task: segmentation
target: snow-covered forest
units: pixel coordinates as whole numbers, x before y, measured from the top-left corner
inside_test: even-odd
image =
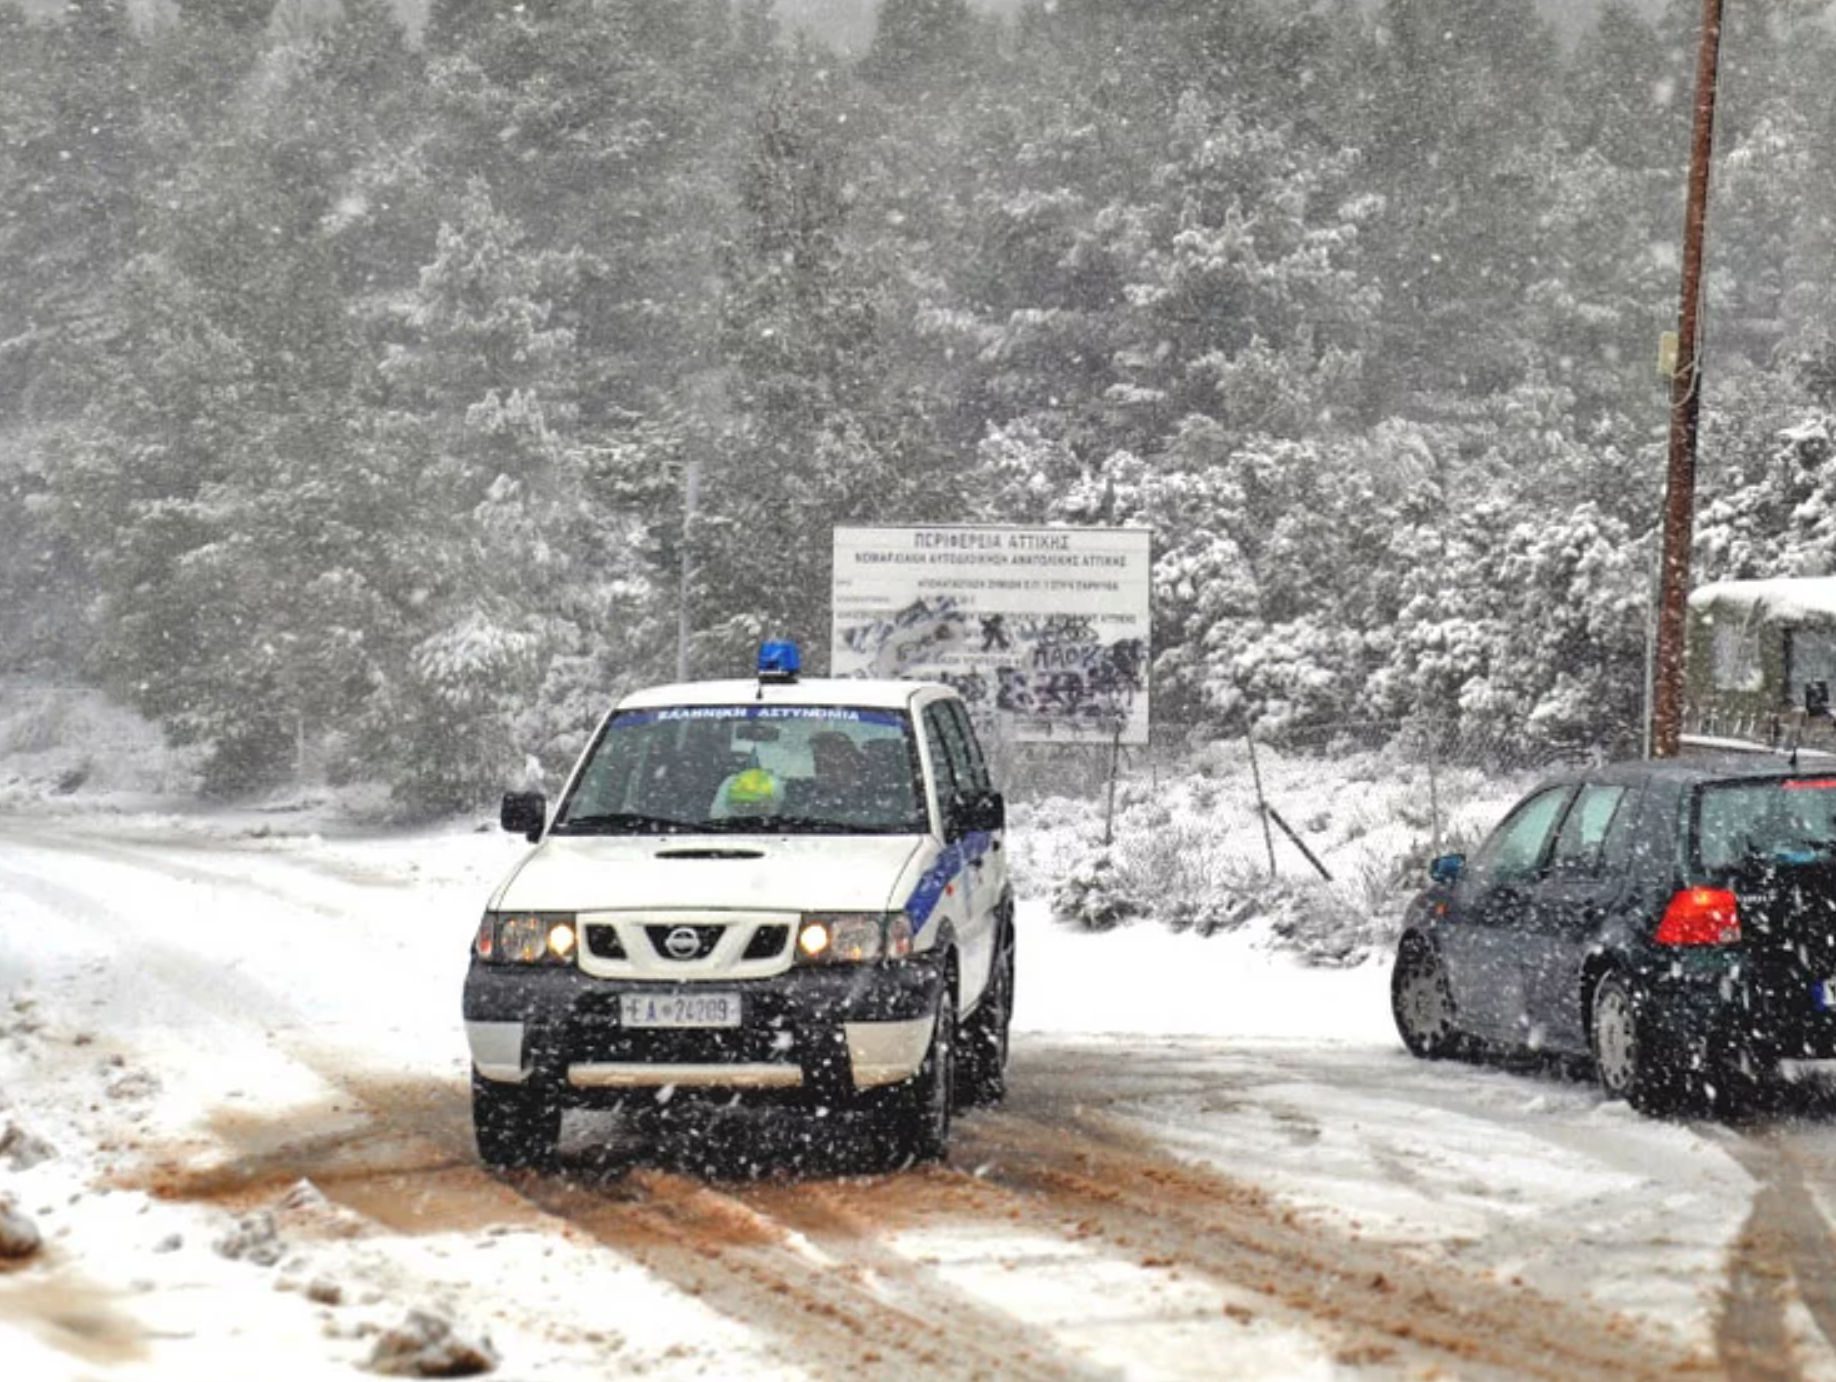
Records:
[[[80,0],[52,19],[0,4],[0,668],[97,681],[207,752],[209,789],[256,788],[310,765],[334,779],[382,776],[414,810],[470,805],[536,757],[560,765],[616,691],[671,675],[684,599],[696,675],[736,670],[761,633],[799,637],[822,665],[832,524],[928,521],[1130,523],[1156,532],[1154,703],[1160,719],[1227,733],[1253,718],[1272,736],[1345,720],[1433,720],[1500,739],[1613,748],[1635,737],[1667,400],[1655,346],[1674,318],[1696,4],[1606,5],[1579,35],[1558,36],[1529,0],[1052,2],[997,17],[957,0],[885,0],[869,47],[840,55],[743,0],[439,0],[413,36],[382,0],[180,0],[171,15],[132,18],[120,0]],[[1711,228],[1700,576],[1832,570],[1836,471],[1828,462],[1836,386],[1836,43],[1818,4],[1749,0],[1729,8]],[[688,463],[701,471],[696,517],[684,523]]]

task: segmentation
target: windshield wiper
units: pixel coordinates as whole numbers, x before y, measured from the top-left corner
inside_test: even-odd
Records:
[[[867,823],[839,821],[834,819],[794,815],[763,815],[759,816],[737,816],[705,821],[692,828],[698,832],[713,834],[721,833],[758,834],[783,833],[787,834],[806,833],[812,834],[863,835],[921,833],[923,827],[909,823],[880,821]]]
[[[670,818],[627,812],[611,812],[567,817],[553,826],[555,833],[610,834],[648,834],[681,833],[697,828],[693,823]]]
[[[820,818],[792,815],[760,815],[756,816],[734,816],[703,822],[696,828],[707,833],[791,833],[844,834],[872,833],[871,828]]]

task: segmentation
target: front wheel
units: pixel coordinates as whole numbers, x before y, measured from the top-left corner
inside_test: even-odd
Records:
[[[1400,1037],[1411,1054],[1424,1059],[1444,1059],[1460,1054],[1462,1038],[1456,1024],[1456,1012],[1448,979],[1439,956],[1430,944],[1412,936],[1401,945],[1392,975],[1391,993],[1393,1018]]]
[[[904,1085],[895,1089],[893,1102],[885,1113],[885,1160],[892,1168],[942,1159],[946,1152],[955,1098],[957,1036],[955,996],[948,984],[940,989],[935,1010],[931,1042],[918,1072]]]
[[[552,1163],[559,1138],[562,1111],[559,1103],[538,1088],[487,1080],[474,1070],[472,1077],[473,1117],[475,1138],[481,1162],[493,1169],[544,1167]]]
[[[957,1079],[957,1102],[964,1107],[984,1107],[999,1104],[1006,1094],[1005,1069],[1008,1061],[1015,974],[1014,938],[1011,930],[1003,927],[982,1002],[961,1031],[961,1058]]]

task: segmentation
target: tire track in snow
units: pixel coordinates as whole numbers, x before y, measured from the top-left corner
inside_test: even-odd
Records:
[[[536,1175],[494,1180],[478,1165],[472,1148],[469,1101],[462,1083],[380,1081],[350,1074],[331,1053],[274,1033],[267,1042],[339,1093],[343,1101],[333,1108],[292,1110],[269,1117],[227,1109],[212,1128],[233,1150],[227,1163],[189,1166],[209,1144],[197,1140],[135,1149],[142,1169],[116,1174],[114,1184],[164,1197],[248,1206],[309,1178],[330,1198],[404,1235],[538,1217],[557,1231],[575,1228],[742,1325],[776,1339],[784,1363],[835,1378],[899,1379],[922,1370],[948,1377],[1079,1375],[1070,1359],[1022,1371],[1005,1368],[1005,1352],[939,1349],[936,1326],[892,1308],[876,1293],[860,1289],[769,1240],[736,1246],[724,1238],[749,1211],[724,1216],[677,1194],[674,1207],[642,1192],[642,1180],[612,1184],[605,1194]],[[245,1019],[274,997],[246,976],[227,981],[221,967],[199,956],[134,938],[149,974],[216,1015]],[[0,869],[43,900],[78,907],[107,931],[134,937],[135,927],[110,905],[55,878]],[[183,882],[194,871],[179,866],[148,870]],[[326,1115],[344,1120],[344,1126],[324,1131]],[[860,1332],[863,1319],[876,1322],[871,1339]]]
[[[1734,1382],[1784,1382],[1802,1377],[1787,1326],[1787,1290],[1792,1273],[1786,1259],[1782,1200],[1775,1188],[1764,1184],[1755,1193],[1753,1209],[1729,1255],[1728,1277],[1716,1323],[1716,1353],[1725,1375]]]
[[[530,1176],[493,1182],[470,1163],[469,1110],[458,1082],[424,1082],[415,1092],[357,1080],[299,1042],[275,1043],[354,1100],[397,1146],[371,1176],[323,1165],[326,1146],[270,1149],[259,1173],[286,1184],[321,1167],[340,1198],[407,1233],[427,1221],[391,1204],[389,1176],[432,1178],[432,1197],[504,1214],[506,1194],[558,1226],[577,1228],[726,1314],[776,1338],[791,1360],[831,1375],[900,1376],[921,1369],[953,1375],[1065,1375],[1078,1370],[1074,1360],[1047,1352],[1029,1372],[1020,1371],[1003,1334],[979,1340],[965,1358],[940,1353],[932,1320],[962,1296],[918,1267],[894,1267],[874,1225],[890,1222],[901,1203],[935,1223],[1028,1224],[1066,1241],[1096,1242],[1139,1261],[1153,1259],[1271,1299],[1272,1312],[1341,1341],[1344,1361],[1380,1365],[1400,1354],[1458,1369],[1565,1376],[1667,1374],[1701,1363],[1639,1333],[1635,1327],[1450,1267],[1428,1264],[1308,1222],[1253,1185],[1194,1168],[1080,1110],[1116,1102],[1116,1069],[1111,1049],[1053,1052],[1049,1071],[1025,1064],[1012,1109],[963,1121],[957,1154],[990,1167],[986,1181],[947,1169],[882,1182],[892,1193],[840,1181],[822,1187],[832,1211],[802,1220],[836,1262],[808,1253],[773,1208],[805,1188],[710,1188],[685,1178],[647,1172],[594,1186]],[[160,874],[275,894],[296,907],[311,905],[237,877],[113,849],[114,858]],[[884,1293],[849,1280],[849,1271],[907,1272],[926,1302],[916,1314],[889,1307]],[[220,985],[221,972],[177,952],[165,953],[162,970],[191,965]],[[1192,1072],[1169,1069],[1154,1087],[1203,1083]]]
[[[31,849],[70,856],[104,859],[122,866],[143,870],[167,881],[200,885],[214,889],[231,888],[272,898],[295,910],[330,916],[344,915],[339,909],[236,870],[200,862],[177,863],[163,846],[137,840],[104,840],[91,837],[66,838],[27,827],[22,830],[15,819],[6,820],[7,834],[21,837]],[[296,855],[268,850],[248,850],[249,855],[266,863],[280,863],[322,879],[357,888],[386,886],[387,880],[368,882],[342,877],[336,870],[320,867]],[[174,847],[209,858],[213,851],[205,844],[182,842]],[[87,896],[75,890],[69,890],[73,896]]]
[[[172,1199],[216,1202],[238,1209],[258,1206],[305,1178],[330,1200],[389,1230],[406,1235],[477,1230],[506,1223],[585,1237],[766,1339],[785,1364],[833,1378],[902,1379],[918,1373],[947,1378],[1011,1377],[1033,1381],[1097,1376],[1042,1336],[956,1293],[931,1289],[910,1297],[888,1294],[843,1263],[800,1248],[794,1228],[754,1208],[728,1189],[665,1171],[637,1170],[617,1179],[524,1173],[493,1177],[470,1156],[470,1113],[464,1086],[373,1082],[320,1071],[350,1099],[336,1113],[365,1112],[367,1121],[357,1129],[311,1134],[312,1110],[265,1121],[241,1112],[216,1124],[216,1132],[236,1150],[227,1162],[191,1169],[170,1149],[143,1171],[117,1178],[115,1184]]]
[[[1825,1150],[1809,1135],[1776,1127],[1729,1139],[1731,1154],[1757,1181],[1750,1216],[1730,1259],[1717,1335],[1718,1348],[1731,1376],[1759,1379],[1800,1376],[1801,1371],[1787,1326],[1786,1311],[1793,1287],[1825,1342],[1836,1347],[1836,1233],[1811,1188],[1813,1171],[1828,1179],[1836,1170]]]
[[[878,1267],[882,1254],[875,1242],[891,1229],[969,1223],[1024,1229],[1161,1269],[1208,1278],[1230,1293],[1252,1292],[1268,1299],[1270,1316],[1337,1340],[1340,1361],[1359,1365],[1401,1362],[1521,1375],[1629,1377],[1662,1376],[1707,1368],[1707,1362],[1650,1339],[1624,1318],[1601,1319],[1522,1288],[1416,1259],[1313,1225],[1256,1187],[1174,1162],[1164,1152],[1083,1115],[1044,1118],[1011,1112],[978,1114],[958,1126],[958,1166],[933,1168],[884,1189],[845,1181],[823,1183],[785,1203],[786,1188],[744,1192],[830,1250],[860,1255]]]
[[[1101,1375],[1056,1348],[1047,1337],[933,1280],[912,1291],[886,1292],[850,1263],[799,1250],[794,1230],[776,1217],[753,1210],[744,1195],[660,1172],[634,1172],[638,1198],[622,1200],[563,1179],[532,1177],[517,1187],[521,1194],[735,1317],[785,1334],[801,1359],[812,1335],[824,1336],[839,1355],[823,1370],[830,1376],[899,1379],[913,1375],[1034,1379],[1077,1378]],[[902,1287],[914,1285],[914,1274],[903,1274]]]
[[[593,1173],[590,1162],[580,1176],[519,1173],[493,1178],[471,1159],[470,1105],[463,1085],[397,1085],[326,1074],[376,1119],[371,1145],[421,1149],[408,1160],[354,1175],[335,1136],[298,1145],[329,1157],[322,1171],[306,1156],[289,1161],[266,1151],[254,1168],[270,1188],[308,1177],[330,1198],[406,1234],[490,1222],[506,1194],[556,1227],[579,1232],[738,1323],[773,1337],[784,1360],[826,1377],[898,1380],[917,1373],[948,1378],[1008,1377],[1038,1381],[1099,1375],[1057,1349],[1048,1337],[937,1283],[900,1282],[920,1289],[888,1293],[850,1263],[804,1247],[795,1226],[753,1204],[747,1188],[713,1184],[669,1171],[638,1167],[619,1177]],[[437,1179],[410,1185],[409,1178],[430,1173]],[[783,1188],[793,1199],[806,1183]]]
[[[934,1269],[886,1245],[887,1233],[914,1218],[940,1219],[940,1210],[960,1211],[962,1203],[952,1195],[966,1178],[946,1167],[932,1166],[883,1177],[769,1182],[731,1188],[729,1194],[810,1241],[843,1271],[885,1299],[899,1301],[922,1316],[949,1320],[952,1345],[962,1329],[990,1357],[1003,1359],[999,1375],[1052,1377],[1107,1376],[1109,1371],[1071,1362],[1045,1330],[976,1303],[966,1293],[943,1282]],[[974,1216],[977,1223],[1009,1224],[1009,1214],[999,1212]],[[954,1211],[947,1222],[963,1222]]]
[[[1075,1219],[1108,1241],[1265,1296],[1288,1313],[1342,1336],[1347,1358],[1364,1361],[1402,1352],[1445,1365],[1545,1377],[1665,1377],[1708,1368],[1707,1360],[1651,1335],[1624,1316],[1602,1316],[1518,1286],[1430,1262],[1313,1223],[1260,1188],[1183,1164],[1087,1112],[1040,1117],[1023,1107],[970,1121],[960,1146],[964,1160],[986,1163],[986,1179],[1019,1193],[1023,1207]]]
[[[1813,1161],[1822,1159],[1811,1152],[1808,1139],[1793,1135],[1780,1139],[1780,1167],[1776,1183],[1781,1193],[1783,1218],[1788,1228],[1787,1242],[1799,1294],[1826,1342],[1836,1348],[1836,1232],[1811,1190],[1810,1172]]]

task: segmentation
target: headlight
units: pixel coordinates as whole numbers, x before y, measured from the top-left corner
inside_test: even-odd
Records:
[[[575,916],[571,913],[487,913],[482,920],[474,945],[474,952],[480,959],[494,963],[529,964],[566,964],[572,962],[577,943]]]
[[[830,963],[840,964],[873,962],[885,958],[902,958],[912,951],[912,929],[908,918],[903,911],[888,913],[805,913],[801,921],[796,948],[798,962],[807,964]]]

